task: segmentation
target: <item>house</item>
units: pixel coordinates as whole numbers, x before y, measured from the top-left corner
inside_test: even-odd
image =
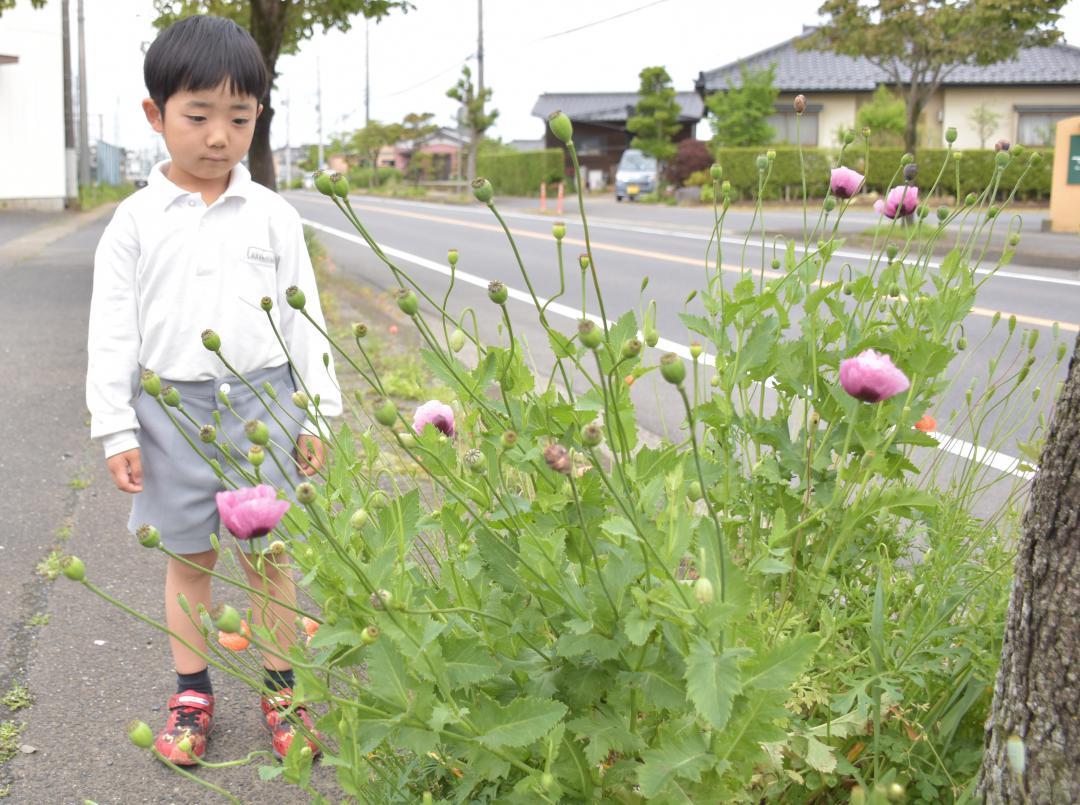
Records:
[[[533,107],[532,115],[546,121],[549,114],[560,110],[569,117],[574,127],[574,142],[581,166],[591,186],[596,186],[595,178],[606,184],[613,182],[616,168],[623,152],[629,147],[633,136],[626,128],[627,119],[632,116],[639,97],[636,92],[609,92],[605,93],[545,93],[540,96]],[[676,142],[693,137],[696,126],[704,114],[702,96],[694,92],[677,92],[676,101],[680,108],[678,120],[682,127],[674,138]],[[545,125],[545,147],[563,149],[562,145]],[[567,174],[571,170],[567,161]]]
[[[1014,59],[985,66],[963,65],[951,72],[927,104],[920,121],[920,140],[925,146],[942,147],[947,127],[957,128],[957,149],[988,147],[999,139],[1027,145],[1052,145],[1056,121],[1080,113],[1080,48],[1058,43],[1049,47],[1022,49]],[[845,56],[829,52],[797,50],[796,43],[813,30],[805,27],[802,34],[775,46],[699,75],[695,87],[702,96],[739,86],[742,66],[754,70],[775,66],[775,85],[780,92],[771,122],[777,133],[777,142],[796,142],[793,98],[799,93],[806,95],[807,107],[799,126],[804,146],[836,147],[838,134],[855,126],[857,111],[880,84],[891,84],[891,78],[866,58]],[[993,113],[997,122],[980,134],[971,117],[979,106]]]
[[[28,3],[18,3],[12,8],[6,8],[0,18],[0,122],[0,184],[0,205],[53,210],[63,210],[67,193],[67,166],[64,121],[62,27],[61,3],[52,2],[37,10]]]

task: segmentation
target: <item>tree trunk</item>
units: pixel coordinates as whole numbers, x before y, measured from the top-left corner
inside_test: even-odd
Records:
[[[270,79],[265,96],[262,100],[263,112],[257,120],[253,139],[248,153],[249,167],[253,180],[273,190],[277,190],[270,137],[271,124],[274,113],[271,103],[272,86],[276,76],[276,61],[279,55],[287,21],[288,4],[272,0],[251,0],[250,33],[260,49]]]
[[[918,122],[925,102],[919,96],[917,87],[913,86],[906,106],[907,116],[904,138],[904,144],[907,152],[914,154],[917,148]]]
[[[992,710],[986,726],[986,746],[978,790],[988,803],[1080,803],[1080,595],[1080,340],[1078,336],[1064,388],[1058,400],[1025,515]],[[1022,773],[1008,762],[1007,741],[1013,734],[1022,740],[1026,756]]]
[[[466,183],[470,182],[477,178],[477,161],[480,139],[482,133],[475,129],[470,129],[468,150],[467,154],[466,175],[465,179]]]

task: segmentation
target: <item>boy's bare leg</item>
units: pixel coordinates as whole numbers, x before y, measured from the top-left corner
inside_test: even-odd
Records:
[[[283,605],[296,606],[296,588],[291,572],[291,565],[287,556],[274,557],[264,554],[261,574],[254,564],[254,559],[249,555],[238,550],[241,566],[244,570],[250,587],[263,593],[262,595],[251,594],[251,604],[255,625],[263,625],[275,635],[277,650],[287,656],[289,649],[296,643],[295,612]],[[274,670],[283,671],[292,668],[290,660],[268,655],[263,655],[264,667]]]
[[[170,644],[177,673],[184,674],[198,673],[207,666],[205,640],[192,620],[198,623],[198,607],[200,603],[209,611],[211,607],[211,577],[208,573],[193,568],[174,558],[170,558],[167,565],[166,588],[166,623],[171,631],[182,637],[205,656],[197,654],[170,635]],[[211,550],[200,553],[183,555],[186,559],[208,569],[213,569],[217,559],[217,551]],[[190,604],[191,618],[179,607],[176,598],[182,592]]]

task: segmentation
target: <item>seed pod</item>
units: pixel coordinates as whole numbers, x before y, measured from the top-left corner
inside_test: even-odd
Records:
[[[992,206],[987,209],[986,214],[988,219],[992,219],[996,218],[1000,211],[1000,210],[997,206]]]
[[[374,417],[378,423],[386,427],[391,427],[397,420],[397,411],[395,403],[391,400],[383,398],[377,401],[374,410]]]
[[[170,407],[179,408],[181,404],[181,396],[178,390],[171,385],[164,388],[162,392],[162,399],[164,403]]]
[[[721,181],[723,174],[722,166],[718,163],[713,163],[710,167],[710,173],[711,179],[715,182]]]
[[[806,108],[806,97],[802,94],[797,94],[793,100],[793,107],[795,112],[800,115],[803,114]]]
[[[379,638],[379,628],[373,625],[369,625],[362,630],[361,635],[361,642],[365,645],[371,645]]]
[[[241,629],[241,618],[239,613],[235,608],[227,604],[216,606],[212,614],[214,626],[219,630],[228,633],[238,633]]]
[[[472,187],[475,198],[479,201],[486,204],[490,204],[493,198],[493,187],[490,182],[484,178],[476,178],[472,183]]]
[[[901,166],[906,166],[913,163],[915,159],[913,154],[909,153],[906,153],[901,156],[900,162]]]
[[[267,296],[263,296],[260,301],[260,305],[261,309],[265,312],[270,312],[273,308],[273,301],[271,297]]]
[[[554,136],[565,145],[571,142],[573,135],[573,126],[568,116],[560,110],[556,110],[548,115],[548,122],[549,128]]]
[[[219,335],[211,329],[207,329],[202,332],[201,336],[202,344],[208,351],[215,352],[219,351],[221,346],[221,341]]]
[[[939,221],[943,222],[949,217],[950,211],[947,206],[939,206],[936,211],[936,214]]]
[[[459,258],[457,248],[449,248],[447,255],[447,261],[450,266],[456,266]]]
[[[480,473],[485,469],[486,459],[482,451],[477,448],[470,448],[464,455],[462,459],[463,463],[471,472]]]
[[[286,289],[286,300],[290,307],[299,310],[303,310],[306,304],[306,298],[304,293],[296,286],[291,286]]]
[[[364,508],[359,508],[350,516],[350,527],[354,530],[360,530],[367,522],[369,518],[368,513]]]
[[[133,744],[142,749],[149,749],[154,743],[154,735],[150,727],[144,722],[139,720],[135,720],[129,723],[127,733],[129,738]]]
[[[687,497],[693,502],[696,502],[702,499],[703,495],[702,487],[699,481],[695,480],[688,485]]]
[[[636,338],[632,338],[625,341],[622,346],[621,353],[622,357],[628,359],[636,357],[639,355],[642,349],[642,342]]]
[[[161,393],[161,382],[159,377],[152,371],[148,369],[142,372],[141,377],[141,384],[144,392],[153,397],[158,397]]]
[[[143,524],[136,530],[136,537],[142,547],[151,548],[155,548],[159,546],[160,542],[160,533],[157,528],[152,525],[147,524]]]
[[[298,501],[302,504],[309,505],[315,502],[317,495],[315,488],[311,483],[306,481],[298,484],[295,491]]]
[[[417,315],[418,309],[418,300],[415,294],[411,289],[405,288],[399,288],[395,294],[397,305],[406,315],[413,316]]]
[[[318,170],[313,175],[314,184],[317,190],[324,195],[331,196],[334,194],[333,183],[329,171],[323,170]]]
[[[703,351],[703,346],[699,341],[695,340],[689,344],[689,351],[692,358],[696,361],[701,355]]]
[[[775,150],[770,149],[766,153],[766,158],[770,164],[775,161],[777,155]]]
[[[579,254],[578,263],[579,261],[579,266],[582,272],[587,271],[590,265],[590,260],[588,254]]]
[[[1029,159],[1029,165],[1033,167],[1040,165],[1043,160],[1043,155],[1039,152],[1033,152]]]
[[[254,467],[260,467],[265,460],[266,455],[262,446],[255,444],[248,448],[247,456],[249,463]]]
[[[995,164],[996,168],[1001,169],[1005,168],[1010,163],[1010,154],[1006,151],[1000,151],[995,154]]]
[[[965,206],[971,206],[975,204],[977,200],[977,195],[973,192],[969,192],[965,197]]]
[[[759,172],[763,172],[768,169],[769,161],[767,155],[761,154],[756,159],[756,167]]]
[[[552,227],[552,233],[556,240],[561,241],[565,237],[566,231],[566,225],[562,222],[556,222]]]
[[[826,212],[830,212],[834,210],[836,206],[836,202],[835,197],[831,196],[827,196],[823,201],[823,208]]]
[[[708,578],[701,576],[694,582],[694,595],[699,604],[706,605],[714,602],[714,589],[712,583]]]
[[[310,400],[305,392],[299,390],[290,395],[294,406],[298,408],[306,410],[310,404]]]
[[[253,419],[245,422],[245,433],[248,439],[255,445],[266,446],[269,442],[269,430],[266,424],[260,420]]]
[[[886,255],[890,261],[894,260],[899,250],[897,245],[890,243],[886,245]]]
[[[954,143],[957,139],[958,134],[956,128],[951,126],[946,129],[945,138],[946,142],[950,144]]]
[[[581,435],[583,444],[588,447],[596,447],[601,443],[603,435],[601,427],[597,423],[593,422],[585,426],[582,430]]]
[[[448,341],[450,349],[455,353],[460,352],[463,347],[464,347],[466,338],[465,333],[459,328],[458,328],[451,332]]]
[[[349,193],[349,184],[347,178],[338,172],[330,173],[329,178],[331,182],[333,194],[341,198],[347,198]]]
[[[681,359],[673,353],[669,352],[662,356],[660,363],[660,370],[663,377],[666,381],[677,386],[681,385],[685,378],[686,371]]]
[[[510,449],[518,442],[518,436],[516,432],[512,430],[507,430],[501,435],[500,440],[501,446],[505,449]]]
[[[582,344],[591,349],[595,349],[599,347],[603,339],[603,334],[592,320],[584,319],[579,322],[578,327],[578,333],[581,340]]]
[[[490,300],[494,303],[501,306],[505,304],[508,298],[508,290],[505,285],[500,281],[496,280],[489,283],[488,288],[488,295]]]

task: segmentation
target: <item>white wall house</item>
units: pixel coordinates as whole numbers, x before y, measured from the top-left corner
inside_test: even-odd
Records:
[[[0,205],[62,210],[65,200],[66,178],[65,160],[61,2],[48,2],[42,9],[34,9],[29,2],[20,2],[0,15]]]

